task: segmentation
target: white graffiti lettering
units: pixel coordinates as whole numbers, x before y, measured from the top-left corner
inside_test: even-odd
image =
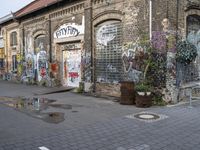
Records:
[[[105,25],[101,27],[98,29],[96,36],[97,35],[96,39],[98,43],[103,45],[106,46],[107,46],[108,42],[112,41],[116,36],[117,34],[117,26],[113,25]]]

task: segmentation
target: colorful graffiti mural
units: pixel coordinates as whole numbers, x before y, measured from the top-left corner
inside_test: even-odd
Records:
[[[38,78],[37,76],[38,80],[39,81],[40,81],[47,76],[48,76],[48,72],[47,71],[48,67],[48,63],[46,51],[43,50],[41,51],[37,54],[37,66]]]
[[[143,74],[141,70],[142,70],[142,65],[144,62],[143,58],[145,54],[146,51],[144,47],[138,45],[137,41],[136,43],[128,43],[124,48],[122,55],[122,59],[124,71],[127,77],[126,81],[127,80],[130,80],[138,83],[141,78],[142,74]]]
[[[29,53],[30,54],[27,54],[25,59],[26,63],[26,76],[29,77],[33,77],[34,75],[34,56],[33,55]]]
[[[81,80],[81,50],[66,50],[68,51],[63,51],[63,69],[64,85],[66,86],[79,87],[79,83]]]
[[[24,81],[29,82],[30,78],[31,80],[31,82],[39,82],[44,79],[46,80],[46,79],[48,75],[48,59],[46,49],[47,51],[47,46],[46,39],[45,35],[40,35],[35,38],[33,38],[32,32],[27,30],[26,32],[25,30],[25,56],[24,63],[19,63],[21,64],[18,70],[21,72],[21,80]]]
[[[82,53],[84,54],[84,53],[86,54],[82,56],[82,69],[84,73],[84,81],[89,82],[91,82],[91,52],[85,52],[85,51],[84,49]]]

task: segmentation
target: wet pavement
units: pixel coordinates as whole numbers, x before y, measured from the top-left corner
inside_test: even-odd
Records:
[[[193,108],[188,108],[189,104],[180,105],[168,107],[151,107],[146,109],[138,108],[134,106],[126,106],[110,101],[104,99],[78,95],[70,92],[62,93],[57,93],[49,95],[43,95],[35,97],[34,92],[48,90],[40,87],[20,85],[11,83],[1,82],[0,80],[0,150],[58,150],[190,150],[200,150],[200,121],[199,117],[200,111],[200,101],[196,101],[192,104]]]
[[[79,111],[73,110],[71,109],[74,107],[83,107],[80,105],[73,105],[73,106],[70,104],[60,104],[56,103],[55,104],[56,100],[52,100],[47,98],[39,98],[35,97],[31,98],[13,97],[0,97],[0,103],[15,109],[16,110],[26,114],[32,117],[43,120],[44,121],[50,123],[59,123],[64,121],[65,119],[65,113],[61,112],[46,112],[46,113],[43,111],[48,111],[50,107],[57,108],[58,110],[63,109],[68,110],[72,110],[73,114],[74,113]]]
[[[52,112],[44,113],[43,110],[48,110],[48,107],[54,107],[62,109],[72,109],[72,107],[71,105],[61,104],[51,104],[57,100],[52,100],[45,98],[23,98],[17,97],[19,98],[0,97],[0,103],[1,103],[8,106],[13,108],[18,111],[22,112],[32,117],[43,120],[44,121],[50,123],[59,123],[65,120],[64,115],[64,113],[60,112]]]

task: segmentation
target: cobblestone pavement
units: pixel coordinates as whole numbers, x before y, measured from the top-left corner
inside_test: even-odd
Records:
[[[84,96],[69,92],[56,94],[44,95],[42,96],[45,97],[58,100],[56,103],[68,104],[72,104],[72,110],[67,110],[55,108],[48,109],[44,111],[61,111],[65,113],[65,121],[58,124],[51,124],[32,117],[26,114],[0,103],[0,150],[200,150],[200,102],[197,101],[193,103],[193,109],[188,108],[188,104],[170,107],[153,107],[146,109],[140,109],[133,106],[126,106],[113,102],[99,98]],[[0,81],[0,97],[4,96],[15,97],[20,96],[29,97],[33,97],[36,92],[47,89],[34,86],[29,86]],[[127,116],[138,113],[140,112],[151,112],[165,117],[159,120],[150,122],[141,121]]]

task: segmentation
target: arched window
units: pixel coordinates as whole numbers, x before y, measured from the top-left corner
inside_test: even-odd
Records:
[[[16,46],[17,44],[17,32],[15,31],[11,33],[10,36],[10,46]]]
[[[187,17],[187,37],[188,41],[195,45],[197,47],[199,55],[200,53],[200,16],[198,15],[191,15]]]
[[[200,16],[198,15],[189,15],[187,18],[187,34],[188,34],[193,31],[196,32],[199,30],[200,30]]]
[[[190,64],[191,65],[186,66],[186,68],[184,72],[184,79],[185,81],[189,81],[194,80],[200,78],[200,47],[200,16],[198,15],[189,15],[187,18],[187,40],[191,43],[195,45],[197,49],[198,55],[194,63]]]
[[[47,49],[47,47],[46,36],[42,34],[38,36],[37,36],[34,41],[34,49],[36,55],[39,51],[46,51]]]
[[[121,60],[122,52],[122,25],[120,21],[114,20],[109,20],[111,21],[107,21],[100,24],[95,27],[95,46],[96,62],[95,60],[96,68],[95,72],[96,76],[96,81],[98,82],[115,83],[119,82],[121,78],[122,68],[122,58]]]

